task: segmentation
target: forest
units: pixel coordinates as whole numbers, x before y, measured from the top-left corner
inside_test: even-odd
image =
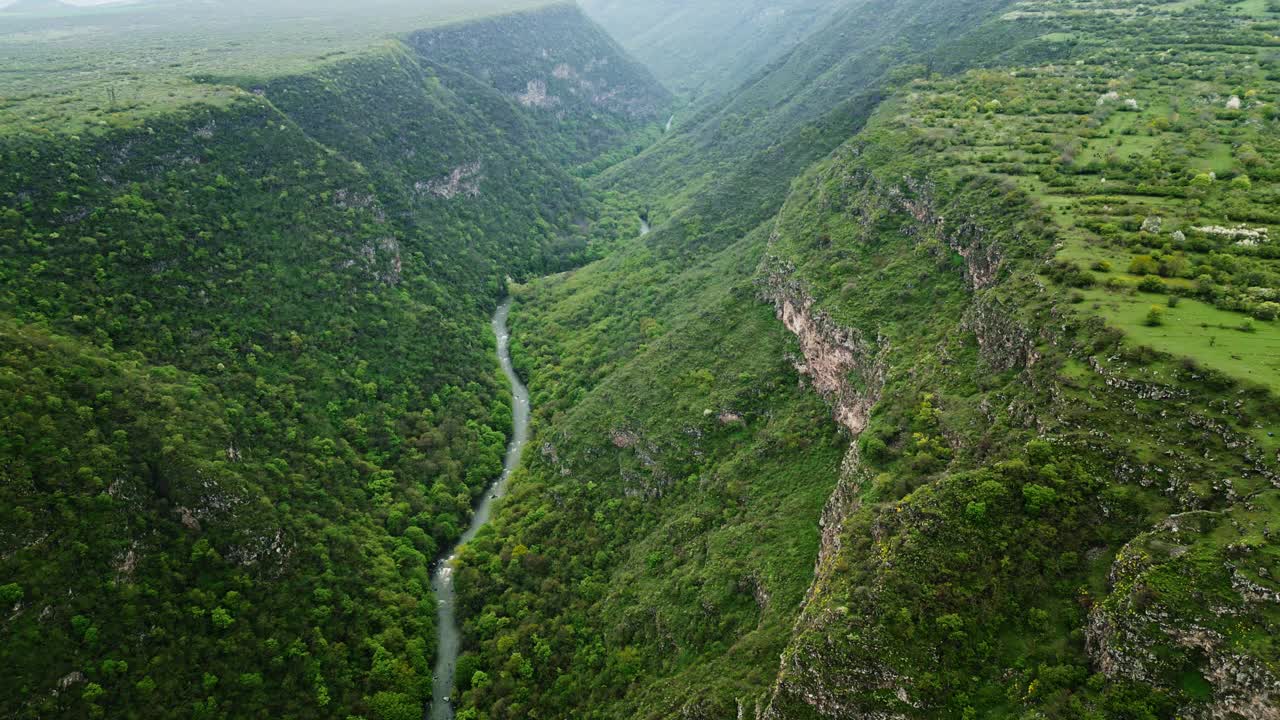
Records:
[[[83,8],[26,0],[1,9],[0,176],[0,655],[0,717],[408,718],[775,720],[869,718],[1173,720],[1280,719],[1280,396],[1280,4],[1270,0],[785,0],[765,2],[407,2],[235,5],[251,22],[183,2]],[[447,702],[431,694],[438,635],[432,579],[504,465],[514,398],[498,368],[488,315],[509,294],[512,362],[529,389],[533,432],[505,498],[451,567],[462,643]]]
[[[4,348],[2,521],[6,671],[0,713],[7,717],[420,717],[429,696],[435,632],[429,568],[466,526],[474,500],[499,471],[511,423],[509,391],[499,379],[487,322],[509,276],[526,277],[582,263],[587,248],[580,222],[594,202],[573,173],[654,118],[668,94],[579,12],[561,6],[487,21],[493,31],[561,38],[562,54],[548,57],[511,45],[460,46],[453,25],[425,22],[413,34],[274,75],[246,74],[237,63],[195,68],[193,103],[183,96],[83,111],[60,99],[81,97],[74,80],[13,101],[25,114],[36,103],[49,106],[47,133],[6,124],[0,136],[0,310]],[[508,96],[504,84],[476,79],[488,69],[548,79],[551,93],[569,93],[587,82],[613,88],[612,103],[583,102],[558,119],[536,115]],[[555,79],[559,65],[585,68],[580,79]],[[169,70],[154,69],[156,83],[179,82]]]

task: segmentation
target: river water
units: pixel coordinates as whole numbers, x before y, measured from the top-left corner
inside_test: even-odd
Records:
[[[510,356],[510,336],[506,325],[513,301],[508,299],[499,306],[492,319],[492,328],[497,340],[497,352],[502,370],[511,387],[513,399],[513,432],[507,451],[502,474],[486,491],[477,507],[469,526],[444,562],[439,565],[432,578],[432,587],[438,602],[438,636],[437,659],[434,674],[432,702],[428,716],[429,720],[452,720],[454,715],[451,700],[456,663],[459,655],[460,633],[456,619],[456,604],[454,588],[454,565],[459,547],[471,541],[490,518],[495,503],[506,494],[509,479],[514,469],[518,466],[523,449],[528,440],[530,409],[528,390],[515,373]]]

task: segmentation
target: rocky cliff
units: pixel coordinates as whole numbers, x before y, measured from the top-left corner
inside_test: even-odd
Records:
[[[1050,675],[999,665],[1012,651],[984,624],[994,618],[1035,625],[1041,615],[1067,617],[1073,647],[1057,660],[1117,682],[1182,698],[1179,714],[1195,717],[1275,718],[1275,676],[1259,634],[1274,621],[1276,593],[1250,578],[1269,576],[1269,530],[1254,523],[1273,499],[1270,469],[1254,466],[1256,453],[1234,454],[1257,495],[1248,501],[1220,484],[1211,496],[1181,497],[1182,514],[1146,534],[1141,508],[1163,503],[1138,487],[1185,477],[1192,464],[1208,469],[1214,455],[1147,457],[1138,472],[1124,469],[1131,451],[1099,427],[1113,422],[1117,439],[1131,422],[1168,429],[1185,426],[1186,416],[1162,412],[1152,401],[1177,398],[1199,427],[1219,427],[1227,434],[1202,440],[1222,451],[1251,444],[1208,417],[1226,408],[1180,381],[1137,381],[1134,364],[1092,361],[1096,342],[1066,305],[1053,302],[1036,272],[1049,239],[1033,230],[1037,210],[1007,188],[982,179],[944,180],[946,173],[884,168],[880,148],[862,143],[845,149],[798,184],[778,221],[761,274],[762,295],[801,344],[803,359],[798,365],[863,451],[850,455],[822,519],[822,541],[816,571],[763,717],[904,718],[933,716],[954,704],[960,686],[988,683],[1034,697]],[[1099,416],[1089,406],[1100,390],[1128,417]],[[927,275],[929,287],[910,316],[901,307]],[[1063,367],[1074,362],[1092,368],[1063,386]],[[1043,611],[993,603],[994,594],[1016,597]],[[1069,494],[1079,499],[1069,517],[1054,510]],[[1115,478],[1101,483],[1064,480],[1096,473]],[[963,394],[950,390],[980,376],[989,378]],[[986,658],[960,651],[961,644],[989,648]],[[1003,523],[997,550],[989,521]],[[1099,586],[1086,579],[1105,572],[1109,581]],[[861,337],[876,333],[874,353]],[[935,588],[929,597],[914,596],[923,587]],[[1044,551],[1060,559],[1046,566]]]

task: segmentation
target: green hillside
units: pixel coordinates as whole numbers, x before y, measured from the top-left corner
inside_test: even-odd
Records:
[[[412,31],[483,17],[501,10],[531,9],[557,4],[557,0],[434,0],[428,4],[411,0],[374,0],[359,4],[336,0],[278,0],[268,3],[234,0],[195,2],[191,0],[152,0],[145,2],[82,7],[55,12],[23,12],[23,6],[12,6],[0,16],[0,51],[6,62],[0,77],[0,133],[92,132],[137,124],[143,119],[197,101],[224,105],[244,93],[243,87],[209,80],[236,75],[265,78],[298,73],[366,51],[374,43]]]
[[[633,54],[651,68],[665,85],[687,99],[698,100],[732,91],[753,75],[780,58],[831,19],[842,3],[833,0],[743,1],[712,0],[694,3],[671,0],[636,2],[625,0],[585,0],[582,4],[585,11],[595,18]]]
[[[510,292],[512,357],[531,394],[533,436],[493,517],[450,565],[463,640],[450,704],[459,720],[621,719],[1273,720],[1280,705],[1280,395],[1280,174],[1280,4],[1269,0],[852,0],[739,3],[609,2],[423,5],[387,1],[369,8],[281,5],[254,23],[235,22],[216,5],[154,4],[0,18],[0,48],[19,62],[0,74],[0,631],[0,716],[420,719],[429,696],[437,630],[429,576],[501,469],[514,403],[496,368],[487,315]],[[172,33],[161,20],[193,12],[190,32]]]
[[[221,78],[201,87],[175,74],[172,82],[212,89],[222,100],[178,94],[120,112],[120,120],[79,136],[66,133],[97,114],[76,84],[51,87],[71,98],[64,124],[47,133],[7,125],[0,144],[0,296],[4,365],[0,576],[5,608],[0,714],[9,717],[420,717],[429,694],[435,622],[428,567],[465,527],[474,500],[499,470],[510,422],[508,390],[499,384],[486,322],[508,276],[526,277],[581,263],[594,202],[569,171],[658,119],[668,94],[577,11],[559,7],[538,15],[505,15],[484,25],[510,33],[531,23],[563,39],[560,56],[507,45],[452,49],[447,60],[353,30],[364,49],[289,73],[240,75],[233,62],[209,65]],[[476,77],[486,65],[536,80],[584,56],[609,66],[591,80],[612,89],[613,107],[584,102],[554,116],[521,104],[508,88]]]
[[[595,180],[619,207],[650,213],[657,229],[642,239],[618,238],[608,259],[521,289],[515,319],[536,408],[539,453],[490,535],[468,549],[470,669],[480,673],[463,696],[478,718],[581,717],[835,717],[1078,718],[1269,717],[1280,658],[1270,639],[1278,619],[1268,512],[1276,494],[1279,409],[1273,387],[1270,244],[1227,233],[1269,226],[1268,143],[1277,137],[1268,76],[1276,15],[1263,6],[1215,3],[1133,7],[1126,3],[900,3],[848,3],[844,21],[814,34],[785,60],[703,111],[672,136]],[[828,402],[825,424],[789,395],[797,387]],[[816,492],[828,494],[823,511],[796,516]]]

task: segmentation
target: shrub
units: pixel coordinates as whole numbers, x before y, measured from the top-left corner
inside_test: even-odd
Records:
[[[1137,255],[1131,262],[1128,269],[1129,273],[1136,275],[1156,275],[1159,271],[1159,264],[1151,255]]]
[[[1206,274],[1196,277],[1196,292],[1203,296],[1213,296],[1216,292],[1216,288],[1212,276]]]
[[[1280,303],[1272,302],[1264,302],[1257,307],[1253,312],[1253,316],[1259,320],[1268,321],[1274,321],[1280,314]]]
[[[1161,258],[1158,264],[1158,274],[1163,277],[1179,277],[1185,274],[1189,268],[1190,264],[1186,256],[1180,252],[1176,254],[1168,255]]]
[[[1110,289],[1123,292],[1131,292],[1137,287],[1137,283],[1130,278],[1122,277],[1112,277],[1107,280],[1106,286]]]
[[[861,437],[859,441],[862,457],[866,460],[872,463],[881,463],[888,459],[889,454],[887,444],[879,437],[870,433],[866,433]]]
[[[1075,262],[1055,262],[1046,270],[1046,274],[1057,283],[1074,288],[1088,288],[1096,285],[1096,278],[1088,271],[1081,269]]]
[[[1144,320],[1144,325],[1151,327],[1157,327],[1163,325],[1163,309],[1153,304],[1150,309]]]
[[[1163,293],[1167,291],[1165,283],[1158,276],[1148,275],[1139,282],[1138,287],[1140,291],[1151,293]]]

